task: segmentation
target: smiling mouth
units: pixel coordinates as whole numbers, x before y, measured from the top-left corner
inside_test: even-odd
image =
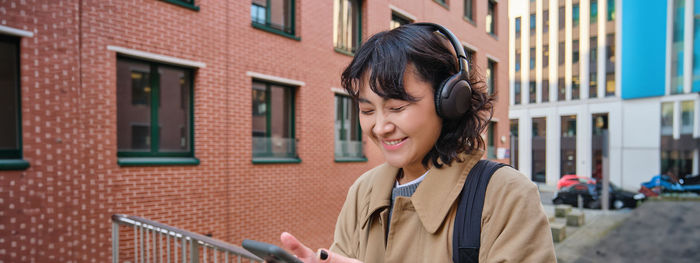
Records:
[[[401,138],[403,139],[393,140],[382,140],[383,143],[390,146],[395,146],[401,143],[407,139],[408,138]]]

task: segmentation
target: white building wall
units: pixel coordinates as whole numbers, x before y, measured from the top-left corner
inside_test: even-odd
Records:
[[[641,182],[647,181],[654,175],[658,174],[660,170],[660,139],[661,107],[659,98],[652,98],[650,99],[628,100],[623,103],[623,113],[622,123],[624,130],[622,153],[623,158],[621,163],[625,169],[622,170],[622,176],[623,180],[620,184],[623,188],[632,189],[638,189]]]

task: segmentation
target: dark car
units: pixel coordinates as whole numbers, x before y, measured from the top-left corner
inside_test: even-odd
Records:
[[[583,206],[588,208],[597,209],[601,209],[601,201],[602,185],[599,183],[595,184],[591,183],[579,183],[564,187],[560,191],[555,193],[553,200],[552,200],[554,204],[568,204],[577,207],[578,205],[578,196],[581,196]],[[645,196],[642,194],[626,191],[610,183],[609,208],[619,209],[627,207],[631,208],[635,208],[639,200],[644,200]]]

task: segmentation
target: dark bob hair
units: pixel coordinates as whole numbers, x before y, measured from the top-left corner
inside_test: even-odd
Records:
[[[417,100],[406,92],[403,81],[408,63],[415,65],[417,76],[422,80],[432,84],[434,91],[448,77],[458,72],[458,62],[451,44],[441,35],[424,26],[408,24],[389,31],[383,31],[372,36],[358,49],[352,61],[343,72],[341,78],[341,83],[344,89],[357,101],[364,74],[370,72],[369,85],[372,91],[386,99],[395,99],[407,101]],[[477,149],[483,149],[485,145],[481,135],[493,114],[493,103],[494,97],[488,94],[482,77],[470,63],[469,82],[472,88],[471,107],[461,118],[452,120],[443,119],[441,133],[435,145],[422,160],[422,164],[427,167],[430,162],[438,168],[445,164],[450,164],[455,160],[462,162],[457,156],[461,153],[471,153]]]

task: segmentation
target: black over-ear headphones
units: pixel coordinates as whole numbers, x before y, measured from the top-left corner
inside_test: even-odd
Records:
[[[437,87],[434,98],[437,114],[444,119],[457,119],[463,116],[470,108],[472,90],[468,81],[469,75],[469,66],[467,58],[461,44],[455,35],[446,28],[440,25],[432,23],[415,23],[415,25],[430,27],[433,31],[437,31],[446,37],[450,42],[456,52],[459,65],[459,71],[446,79]]]

